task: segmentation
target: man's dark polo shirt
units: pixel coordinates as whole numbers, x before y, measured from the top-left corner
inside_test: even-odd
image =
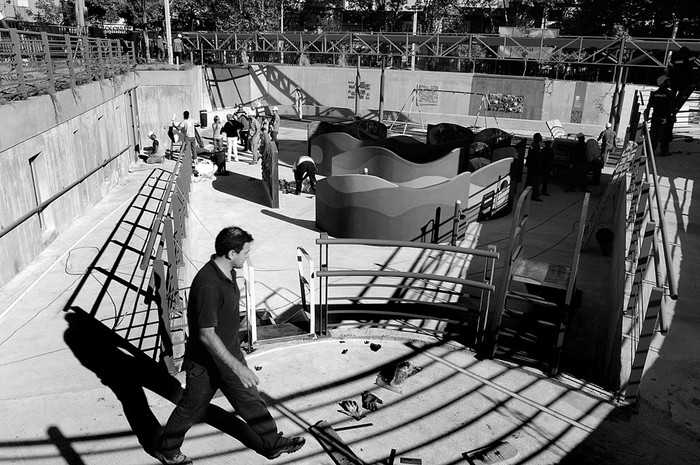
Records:
[[[191,285],[187,313],[188,317],[189,335],[186,347],[185,358],[211,368],[215,360],[200,340],[199,332],[200,328],[213,327],[219,337],[230,352],[240,361],[245,360],[240,347],[239,330],[239,310],[240,292],[236,283],[236,271],[232,269],[230,278],[226,276],[211,259],[196,275]]]

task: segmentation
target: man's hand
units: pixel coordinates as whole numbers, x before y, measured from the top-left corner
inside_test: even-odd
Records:
[[[259,382],[259,380],[253,371],[249,369],[246,365],[234,357],[228,350],[216,333],[213,327],[200,328],[200,338],[203,344],[212,356],[220,361],[231,369],[234,374],[238,376],[242,384],[246,388],[250,388],[256,386]]]
[[[246,366],[241,366],[233,370],[234,372],[239,378],[244,387],[248,389],[258,385],[259,384],[259,380],[255,373],[251,369]]]

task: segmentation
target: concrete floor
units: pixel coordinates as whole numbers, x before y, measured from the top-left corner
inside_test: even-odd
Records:
[[[595,311],[605,297],[599,271],[609,259],[593,252],[582,255],[583,310],[592,316],[589,322],[580,314],[574,346],[568,342],[563,364],[569,375],[554,380],[535,370],[496,360],[481,361],[460,346],[395,332],[365,329],[340,331],[334,338],[263,346],[248,356],[249,365],[259,367],[260,386],[282,431],[306,436],[307,444],[300,452],[277,459],[278,463],[321,464],[333,463],[306,428],[326,419],[365,463],[384,461],[395,448],[398,458],[420,458],[425,465],[468,463],[462,453],[506,441],[517,448],[517,456],[503,463],[700,463],[700,369],[697,332],[700,322],[694,306],[697,296],[698,201],[692,182],[700,177],[698,140],[679,140],[671,147],[684,153],[657,160],[663,183],[667,220],[672,229],[674,262],[680,274],[680,300],[667,309],[668,336],[656,335],[651,365],[641,387],[642,397],[637,410],[616,406],[594,381],[600,354],[596,346],[620,335],[602,333],[600,324],[611,317]],[[0,291],[0,447],[0,462],[23,464],[156,464],[142,447],[168,417],[179,384],[148,357],[152,323],[145,321],[138,337],[124,332],[117,339],[105,326],[62,312],[70,296],[86,307],[104,285],[99,276],[81,282],[81,273],[101,249],[107,259],[119,252],[104,243],[118,243],[125,231],[127,214],[144,182],[153,182],[151,166],[140,166],[117,188],[46,249],[37,260]],[[187,240],[187,261],[196,269],[208,259],[213,247],[213,233],[232,223],[250,231],[255,238],[252,255],[256,271],[257,306],[277,315],[299,302],[295,248],[301,245],[317,259],[313,196],[281,195],[279,210],[268,209],[260,181],[260,167],[241,162],[228,164],[232,175],[194,183],[191,210],[194,218]],[[550,198],[532,206],[531,226],[544,225],[528,234],[528,255],[554,260],[570,252],[570,227],[578,217],[580,194],[566,194],[555,184]],[[268,463],[235,439],[206,423],[191,430],[182,449],[199,464]],[[374,385],[380,366],[406,359],[423,370],[406,380],[402,395]],[[291,162],[306,149],[304,130],[284,127],[280,134],[280,177],[292,181]],[[341,399],[358,399],[368,389],[385,401],[381,409],[358,422],[338,412]],[[468,240],[479,247],[491,242],[504,249],[510,217],[471,228]],[[124,314],[118,292],[110,292],[97,309],[98,319],[111,328],[137,316]],[[134,275],[136,256],[121,256],[122,272]],[[345,260],[381,261],[374,253],[360,253]],[[371,351],[366,341],[382,344],[378,352]],[[230,410],[224,398],[216,398],[214,404]],[[137,218],[150,228],[147,213]],[[130,241],[144,240],[137,232],[128,237]]]

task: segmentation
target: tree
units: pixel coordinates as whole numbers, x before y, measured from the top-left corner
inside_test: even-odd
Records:
[[[61,9],[56,7],[55,3],[51,0],[37,0],[35,5],[36,9],[36,21],[42,24],[61,24],[63,21],[63,15]]]
[[[620,0],[613,2],[606,0],[577,0],[575,6],[568,11],[563,24],[567,34],[578,34],[616,36],[622,34],[646,37],[670,37],[675,24],[679,25],[677,35],[681,37],[697,37],[697,29],[700,22],[700,3],[696,0]]]

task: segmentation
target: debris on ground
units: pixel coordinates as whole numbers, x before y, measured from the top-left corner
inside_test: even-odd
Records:
[[[384,367],[377,376],[375,384],[397,393],[402,394],[403,382],[409,377],[421,371],[421,367],[417,367],[406,361],[395,364],[389,364]]]
[[[362,395],[362,404],[363,408],[371,411],[375,411],[379,408],[378,404],[383,404],[383,401],[375,395],[366,391]]]
[[[342,410],[337,411],[341,413],[353,417],[357,422],[366,416],[360,410],[358,405],[356,401],[352,400],[344,400],[338,403]]]
[[[482,465],[498,463],[515,457],[518,455],[518,451],[515,446],[506,441],[498,441],[483,447],[478,448],[468,452],[463,453],[462,456],[467,460],[470,465]]]
[[[372,343],[370,345],[370,349],[375,352],[376,352],[381,349],[381,345],[380,344]]]
[[[315,437],[325,451],[332,459],[335,464],[346,464],[351,465],[364,463],[350,448],[340,437],[334,429],[326,421],[322,420],[309,428],[310,433]]]

